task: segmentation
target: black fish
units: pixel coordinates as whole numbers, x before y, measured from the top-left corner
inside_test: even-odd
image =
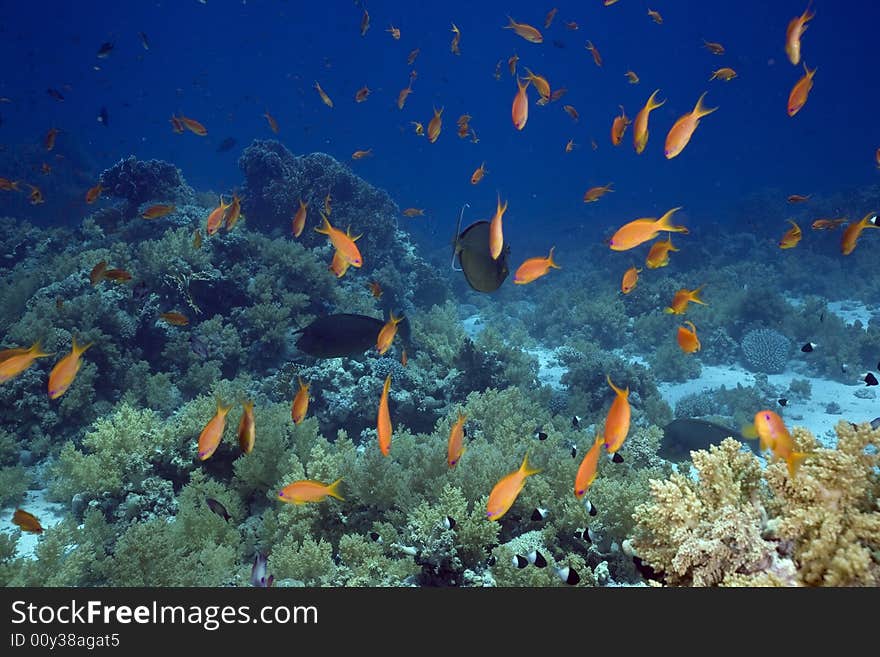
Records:
[[[521,569],[526,567],[530,562],[524,557],[520,555],[514,555],[512,558],[512,563],[516,568]]]
[[[547,562],[544,556],[537,550],[532,550],[527,556],[528,561],[534,565],[538,568],[543,568],[547,566]]]
[[[548,434],[544,432],[540,429],[536,429],[534,435],[534,437],[538,439],[539,441],[543,441],[547,439],[548,438]]]
[[[816,343],[808,342],[801,347],[801,351],[806,353],[810,353],[811,352],[818,346]]]
[[[193,333],[190,333],[190,342],[191,350],[197,355],[202,358],[208,358],[208,347],[204,340],[200,338]]]
[[[378,334],[384,325],[384,321],[367,316],[355,314],[334,314],[317,319],[303,329],[298,330],[301,334],[296,343],[300,350],[310,355],[320,358],[330,358],[361,355],[375,345]]]
[[[622,456],[617,452],[615,452],[612,457],[612,459],[611,459],[613,463],[623,463],[624,460]]]
[[[149,42],[147,36],[144,32],[138,32],[143,47],[145,50],[149,50]]]
[[[544,521],[549,514],[549,510],[544,508],[535,508],[531,515],[531,520],[537,522]]]
[[[575,538],[590,543],[594,543],[596,540],[596,536],[590,528],[585,528],[576,530],[575,534]]]
[[[97,52],[97,58],[107,58],[110,54],[114,48],[114,43],[110,42],[103,42]]]
[[[100,110],[97,118],[98,122],[107,127],[109,126],[109,118],[107,108],[102,106]]]
[[[52,88],[48,88],[47,93],[53,98],[58,101],[64,101],[65,99],[63,95],[56,89]]]
[[[594,504],[590,500],[585,498],[584,501],[584,506],[590,516],[596,516],[598,512]]]
[[[217,148],[216,152],[221,153],[228,152],[236,145],[237,141],[234,137],[228,137],[221,141]]]
[[[571,425],[572,423],[572,428],[577,429],[579,429],[582,418],[578,415],[574,415],[572,418]]]
[[[876,429],[880,428],[880,417],[878,417],[873,420],[870,423],[872,430],[876,430]]]
[[[442,524],[445,529],[450,530],[455,528],[457,522],[453,518],[449,516],[445,516]]]
[[[878,380],[874,374],[870,372],[865,374],[862,380],[866,383],[866,386],[878,386]]]
[[[655,581],[663,582],[664,578],[649,565],[645,563],[642,559],[637,556],[633,556],[633,562],[638,572],[646,579],[657,580]]]
[[[459,264],[469,285],[476,291],[490,293],[496,291],[502,284],[509,274],[507,259],[510,249],[509,244],[505,243],[497,260],[492,259],[489,249],[489,221],[478,221],[467,228],[455,237],[454,242],[453,269],[455,256],[458,256]],[[460,229],[464,208],[462,208],[457,227],[456,232]]]
[[[787,405],[788,401],[786,398],[781,398],[777,400],[779,404],[779,405],[784,407]]]
[[[571,442],[570,447],[570,452],[571,458],[576,458],[577,454],[577,445]]]
[[[581,578],[575,570],[569,566],[564,567],[556,570],[557,574],[563,582],[569,585],[575,585],[580,582]]]
[[[228,522],[231,517],[228,513],[224,506],[220,502],[215,499],[211,498],[206,498],[206,502],[212,512],[223,518]]]
[[[372,541],[377,542],[382,542],[382,539],[380,534],[374,531],[368,534],[369,537]]]
[[[664,427],[664,435],[659,452],[660,456],[671,461],[689,460],[690,451],[695,450],[705,449],[714,444],[718,444],[726,438],[731,437],[752,447],[753,451],[757,451],[757,443],[753,441],[747,441],[739,432],[717,424],[703,420],[682,418],[673,421]]]

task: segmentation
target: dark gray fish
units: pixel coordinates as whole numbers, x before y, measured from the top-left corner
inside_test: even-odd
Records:
[[[211,511],[221,517],[228,522],[231,517],[224,506],[220,502],[213,498],[206,498],[206,502]]]
[[[102,43],[97,52],[97,58],[107,58],[110,54],[114,48],[114,43],[109,42]]]
[[[237,141],[234,137],[228,137],[221,141],[217,148],[216,152],[221,153],[228,152],[236,145]]]
[[[757,451],[757,441],[746,440],[739,432],[705,420],[697,419],[676,419],[664,427],[664,435],[659,452],[660,456],[671,461],[689,460],[691,451],[695,450],[706,449],[711,445],[717,445],[726,438],[731,437],[750,446],[753,451]]]
[[[109,117],[108,112],[106,108],[102,106],[99,111],[99,113],[97,117],[97,121],[106,127],[110,126],[109,125]]]
[[[870,422],[870,425],[873,431],[879,428],[880,428],[880,417],[877,417]]]
[[[65,99],[63,95],[56,89],[52,88],[48,88],[47,93],[54,99],[58,101],[64,101]]]
[[[575,585],[579,583],[581,579],[578,573],[574,569],[569,566],[566,566],[562,568],[556,569],[556,573],[563,582],[568,585]]]
[[[868,371],[861,380],[865,382],[866,386],[878,386],[878,380],[874,374]]]
[[[295,345],[302,351],[317,358],[329,358],[361,355],[376,344],[377,337],[384,324],[382,320],[363,315],[353,314],[335,314],[317,319],[303,329],[297,331],[301,334]]]
[[[190,345],[193,352],[201,358],[208,358],[208,347],[204,340],[192,333],[190,335]]]
[[[260,587],[267,588],[272,586],[274,579],[273,575],[266,576],[268,555],[258,553],[255,557],[250,580],[251,585],[255,587]]]
[[[142,31],[138,33],[143,47],[145,50],[149,50],[149,42],[147,36],[144,32],[142,32]]]
[[[489,221],[478,221],[468,227],[459,234],[466,204],[461,210],[457,224],[455,237],[453,241],[453,269],[455,269],[455,257],[458,257],[460,268],[470,286],[477,291],[490,293],[496,291],[502,284],[509,274],[507,260],[510,250],[509,244],[505,243],[497,260],[492,259],[489,249]]]
[[[537,550],[532,550],[526,557],[529,562],[534,565],[538,568],[543,568],[547,566],[547,562],[544,556]]]

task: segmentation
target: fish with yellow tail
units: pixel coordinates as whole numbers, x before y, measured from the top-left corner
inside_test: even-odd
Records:
[[[623,251],[631,249],[655,238],[661,232],[680,232],[686,234],[690,231],[684,226],[670,224],[672,215],[682,207],[677,207],[671,209],[658,219],[650,218],[640,218],[626,224],[616,231],[609,241],[610,250]]]
[[[633,125],[633,137],[634,147],[637,154],[641,154],[645,149],[649,137],[648,126],[649,113],[667,103],[665,99],[659,102],[655,101],[659,88],[651,94],[644,107],[639,111],[634,120]]]
[[[676,252],[680,250],[672,245],[671,233],[665,241],[659,240],[653,243],[646,258],[646,266],[650,269],[655,269],[669,265],[669,252]]]
[[[298,425],[303,421],[307,413],[309,404],[309,385],[305,383],[298,376],[298,381],[299,389],[293,400],[291,410],[291,417],[294,423]]]
[[[381,453],[385,456],[389,456],[390,452],[393,431],[390,416],[390,412],[388,402],[388,396],[390,389],[392,375],[388,374],[385,381],[380,399],[377,416],[377,430],[378,442]]]
[[[665,308],[664,312],[668,314],[682,314],[686,311],[688,303],[692,302],[703,305],[708,305],[698,297],[703,285],[693,290],[683,289],[678,290],[675,294],[672,302],[670,306]]]
[[[621,447],[629,431],[631,415],[630,405],[628,401],[629,387],[624,390],[617,387],[610,378],[610,374],[605,376],[609,385],[616,394],[615,398],[607,414],[603,434],[604,444],[608,453],[615,454],[615,458],[618,462],[622,460],[616,453]]]
[[[502,253],[504,242],[502,220],[504,212],[507,210],[508,204],[505,200],[503,207],[500,198],[500,194],[498,194],[496,211],[490,222],[489,231],[489,244],[490,254],[493,260],[497,260]]]
[[[543,37],[540,31],[532,26],[524,23],[517,23],[512,17],[508,16],[509,22],[503,29],[512,29],[515,33],[531,43],[543,43]]]
[[[686,353],[694,353],[702,348],[699,338],[697,337],[695,325],[689,321],[685,321],[686,326],[679,326],[677,332],[677,342],[681,350]]]
[[[56,399],[64,394],[69,388],[77,374],[82,366],[82,354],[94,344],[91,342],[85,345],[78,345],[74,337],[72,341],[72,348],[71,353],[59,360],[50,372],[48,383],[48,394],[51,399]]]
[[[209,235],[214,235],[220,228],[224,221],[228,209],[232,206],[232,202],[225,204],[221,195],[219,198],[219,204],[216,208],[212,210],[207,219],[206,232]]]
[[[789,219],[788,221],[792,226],[782,237],[779,242],[778,245],[780,249],[787,249],[794,248],[799,243],[802,238],[802,232],[798,225],[794,221]]]
[[[223,406],[221,401],[218,398],[216,412],[212,418],[205,426],[200,434],[198,441],[197,452],[198,459],[203,461],[209,458],[213,455],[220,443],[225,429],[227,413],[231,410],[231,406]]]
[[[613,183],[608,183],[607,185],[601,186],[595,186],[590,188],[584,193],[583,202],[586,203],[596,202],[607,193],[615,191],[612,188]]]
[[[843,255],[848,255],[852,253],[862,232],[866,228],[880,228],[878,224],[878,214],[872,211],[867,214],[858,222],[850,225],[844,230],[841,245],[841,251]]]
[[[47,357],[52,355],[42,350],[39,340],[29,348],[17,348],[5,350],[0,353],[0,383],[4,383],[19,375],[26,370],[34,363],[37,358]]]
[[[402,320],[404,316],[395,316],[392,310],[389,319],[380,331],[377,338],[376,348],[380,356],[384,355],[390,347],[398,330],[397,326]]]
[[[810,11],[809,3],[802,15],[794,17],[789,23],[787,27],[785,41],[785,51],[788,58],[792,65],[796,66],[800,63],[801,53],[801,39],[808,26],[807,22],[814,18],[815,13]]]
[[[487,503],[487,519],[491,521],[497,521],[507,513],[524,487],[527,477],[539,473],[540,469],[532,469],[528,463],[528,455],[526,454],[519,469],[504,476],[497,482],[490,493]]]
[[[332,226],[329,221],[327,215],[319,211],[323,221],[323,225],[314,229],[316,232],[327,235],[336,251],[342,256],[349,265],[359,268],[363,265],[363,260],[360,252],[355,242],[360,236],[352,237],[349,232],[344,232]]]
[[[523,130],[528,120],[528,99],[527,90],[530,83],[527,79],[524,85],[521,80],[517,78],[518,91],[513,100],[511,114],[514,127],[518,130]]]
[[[292,233],[294,237],[298,238],[301,234],[304,228],[308,209],[308,203],[304,203],[300,197],[299,202],[299,207],[292,221]]]
[[[627,127],[631,124],[630,119],[626,116],[624,107],[620,105],[621,114],[613,119],[610,136],[613,145],[617,146],[621,143]]]
[[[311,480],[299,480],[287,485],[278,492],[277,500],[298,505],[314,502],[321,502],[329,496],[344,502],[344,500],[339,491],[339,487],[343,479],[340,478],[330,484],[326,484],[319,481]]]
[[[427,130],[427,136],[430,143],[436,143],[442,128],[442,114],[445,109],[441,107],[439,111],[435,108],[433,108],[434,115],[429,124]]]
[[[583,499],[586,494],[588,489],[595,479],[597,472],[599,459],[601,454],[601,448],[605,441],[604,437],[597,435],[593,445],[586,453],[577,471],[574,486],[574,495],[579,500]]]
[[[530,258],[523,262],[515,273],[514,279],[514,283],[520,285],[527,284],[549,273],[550,268],[559,269],[562,268],[553,261],[553,255],[555,247],[552,246],[547,257],[538,257]]]
[[[707,92],[704,92],[699,98],[694,108],[691,112],[680,117],[672,127],[667,135],[664,152],[666,159],[671,159],[680,154],[689,142],[700,121],[700,119],[716,111],[719,107],[707,108],[703,105],[703,100]]]
[[[243,403],[243,410],[237,432],[240,448],[243,453],[249,453],[253,450],[255,439],[254,402],[249,400]]]
[[[801,464],[809,454],[794,450],[794,442],[781,417],[771,410],[762,410],[755,414],[753,424],[744,427],[742,433],[747,438],[758,438],[761,451],[771,450],[775,460],[782,460],[786,462],[790,479],[794,477]]]
[[[809,93],[813,86],[813,78],[818,68],[810,70],[804,62],[804,76],[795,84],[790,93],[787,106],[787,114],[791,117],[798,113],[806,103]]]
[[[629,294],[636,286],[638,279],[638,275],[642,270],[632,266],[623,275],[621,283],[621,292],[624,294]]]
[[[449,468],[453,468],[457,465],[466,449],[463,444],[463,440],[466,434],[465,427],[466,415],[459,411],[458,418],[451,428],[448,440],[447,453],[447,463]]]

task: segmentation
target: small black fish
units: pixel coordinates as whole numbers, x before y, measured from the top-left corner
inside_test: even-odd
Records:
[[[570,443],[570,452],[571,458],[576,458],[577,454],[577,447],[574,443]]]
[[[208,358],[208,347],[204,340],[200,338],[193,333],[190,334],[190,345],[193,352],[194,353],[202,358]]]
[[[583,529],[578,529],[575,533],[574,537],[579,540],[582,540],[586,542],[591,543],[595,542],[596,536],[594,532],[588,528]]]
[[[880,370],[880,361],[878,361],[878,363],[877,368],[879,372]]]
[[[876,429],[880,428],[880,417],[878,417],[873,420],[870,423],[872,430],[876,430]]]
[[[623,457],[617,452],[616,451],[611,459],[613,463],[623,463],[624,461]]]
[[[580,428],[581,419],[582,420],[580,416],[576,415],[574,415],[572,419],[572,426],[575,430]]]
[[[512,565],[519,569],[525,568],[530,562],[524,557],[520,555],[514,555],[512,558]]]
[[[114,43],[110,42],[103,42],[97,52],[97,58],[107,58],[110,54],[114,48]]]
[[[497,561],[496,557],[493,555],[489,557],[488,562],[487,562],[490,567],[495,565]]]
[[[231,517],[228,513],[224,506],[220,502],[215,499],[211,498],[206,498],[206,502],[212,512],[223,518],[228,522]]]
[[[106,127],[110,126],[109,125],[109,117],[108,112],[106,108],[102,106],[99,111],[99,113],[97,117],[97,121]]]
[[[824,312],[821,312],[820,315],[820,322],[823,322],[824,320]]]
[[[456,525],[456,521],[450,516],[445,516],[442,523],[443,527],[448,530],[454,529]]]
[[[585,498],[584,501],[584,506],[590,516],[597,516],[597,510],[594,504],[590,500]]]
[[[841,363],[841,372],[845,374],[848,370],[848,365],[845,363]]]
[[[65,100],[64,96],[56,89],[52,88],[47,88],[47,92],[51,97],[60,102]]]
[[[537,522],[544,521],[549,514],[549,510],[544,508],[535,508],[531,515],[531,520]]]
[[[382,539],[379,533],[373,531],[368,534],[368,535],[371,540],[375,542],[380,543],[382,542]]]
[[[228,152],[236,145],[237,141],[234,137],[228,137],[221,141],[217,148],[216,152],[221,153]]]
[[[144,32],[138,32],[141,42],[142,45],[145,50],[149,50],[149,42],[147,36]]]
[[[810,342],[808,342],[801,347],[801,351],[805,353],[809,353],[813,351],[818,345],[818,344]]]
[[[575,585],[579,583],[581,579],[577,572],[569,566],[564,567],[556,570],[557,574],[563,582],[569,585]]]
[[[777,400],[779,405],[784,407],[787,405],[788,401],[786,398],[780,398]]]
[[[537,550],[532,550],[527,556],[528,561],[534,565],[538,568],[543,568],[547,566],[547,562],[544,556]]]
[[[866,386],[878,386],[878,380],[874,374],[868,371],[862,379],[866,384]]]
[[[539,429],[535,429],[534,437],[540,441],[543,441],[547,439],[548,435],[548,434],[544,432]]]
[[[650,579],[658,581],[663,581],[662,576],[649,565],[645,563],[642,559],[637,556],[633,556],[633,562],[638,572],[646,579]]]

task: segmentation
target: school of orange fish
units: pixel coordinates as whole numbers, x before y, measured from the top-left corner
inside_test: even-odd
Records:
[[[597,473],[601,448],[616,457],[627,436],[630,423],[629,389],[618,388],[608,375],[607,382],[615,394],[602,433],[586,453],[575,475],[574,496],[583,500]],[[651,270],[668,265],[670,252],[680,251],[672,243],[671,232],[688,234],[688,228],[670,223],[677,206],[658,218],[638,218],[621,226],[607,242],[613,251],[629,251],[666,233],[668,238],[652,243],[644,265]],[[756,414],[747,437],[759,438],[761,449],[772,451],[774,458],[784,460],[792,477],[806,455],[794,451],[792,438],[778,414],[764,409]],[[517,89],[511,105],[511,120],[516,131],[525,130],[529,115],[529,86],[535,86],[539,106],[561,99],[566,89],[552,90],[546,78],[525,68],[525,78],[516,75],[519,58],[515,53],[507,61],[510,74],[516,77]],[[313,229],[327,236],[335,252],[328,268],[339,278],[351,267],[361,268],[364,260],[350,229],[344,232],[330,223],[331,201],[329,192],[319,213],[323,224]],[[529,466],[527,454],[519,468],[499,480],[490,491],[485,515],[492,521],[500,520],[511,507],[530,476],[540,471]],[[610,137],[613,146],[621,145],[627,127],[633,124],[633,144],[636,154],[644,153],[649,137],[649,114],[667,101],[657,101],[658,89],[653,92],[632,122],[623,110],[612,121]],[[680,117],[669,130],[663,146],[666,159],[677,157],[691,140],[700,120],[719,109],[704,106],[705,91],[698,99],[692,111]],[[296,504],[319,502],[329,496],[342,500],[339,479],[330,484],[303,479],[283,487],[276,499]],[[92,344],[78,345],[74,339],[71,352],[56,363],[49,374],[48,395],[53,400],[67,392],[82,364],[82,355]],[[20,374],[40,358],[49,357],[36,341],[30,348],[12,348],[0,352],[0,384]],[[216,412],[199,435],[197,453],[200,460],[210,459],[221,442],[230,408],[218,400]],[[232,230],[241,216],[241,199],[235,194],[228,204],[220,197],[218,206],[207,216],[205,234]],[[392,379],[389,373],[383,385],[377,411],[378,446],[383,456],[390,456],[393,431],[388,399]],[[792,66],[801,63],[801,39],[814,13],[808,8],[790,21],[785,34],[785,51]],[[514,284],[528,284],[558,268],[551,248],[548,256],[527,258],[514,273]],[[817,71],[804,64],[804,73],[788,94],[787,112],[792,118],[805,106]],[[461,412],[449,432],[447,455],[448,468],[456,468],[465,452],[465,417]],[[490,256],[497,261],[504,249],[503,216],[508,206],[499,196],[489,229]],[[878,228],[876,212],[871,212],[842,231],[841,252],[845,255],[852,253],[864,228]],[[242,453],[253,450],[256,435],[252,402],[247,401],[237,432]],[[702,287],[678,290],[665,312],[684,315],[689,303],[706,304],[698,297]],[[377,336],[376,352],[384,355],[392,345],[402,318],[392,314]],[[169,119],[174,132],[206,136],[209,132],[200,121],[175,113]],[[677,328],[677,343],[684,353],[696,353],[701,347],[693,321]],[[441,134],[443,108],[435,109],[426,130],[421,122],[411,121],[416,133],[434,144]],[[94,267],[89,277],[94,286],[107,279],[122,283],[132,278],[125,270],[109,269],[105,260]],[[291,407],[291,419],[298,425],[308,413],[309,386],[301,380]],[[530,43],[541,44],[544,37],[538,28],[509,18],[507,28]],[[292,221],[292,236],[297,239],[304,231],[309,207],[301,199]],[[13,521],[25,531],[42,532],[38,519],[22,510],[17,510]],[[780,249],[794,248],[802,238],[801,228],[794,221],[778,243]],[[636,287],[641,270],[633,266],[624,273],[620,288],[627,295]],[[153,205],[141,212],[144,219],[153,220],[175,212],[174,205]],[[479,141],[466,113],[457,120],[458,137]],[[604,194],[614,191],[611,183],[586,190],[583,203],[598,202]],[[848,221],[844,218],[814,220],[812,230],[832,230]],[[418,75],[414,69],[397,99],[397,107],[402,110]],[[732,81],[738,75],[731,67],[716,69],[708,80]],[[163,320],[182,327],[189,319],[177,311],[161,313]],[[450,52],[459,56],[462,32],[453,22]],[[104,191],[100,182],[85,193],[85,202],[92,205]],[[471,174],[470,183],[477,186],[488,172],[484,162]],[[316,80],[314,86],[322,102],[331,110],[335,103]],[[52,127],[45,136],[45,150],[52,151],[59,130]],[[704,40],[703,46],[714,55],[724,55],[724,45]],[[585,42],[596,66],[603,66],[601,54],[591,41]],[[19,182],[0,178],[1,191],[19,191]],[[45,202],[39,188],[29,184],[31,204]],[[366,85],[355,92],[354,102],[365,102],[372,91]],[[370,15],[364,8],[359,31],[363,37],[370,28]],[[267,110],[263,115],[274,134],[279,132],[278,122]],[[543,27],[548,30],[558,12],[554,7],[546,16]],[[401,212],[408,217],[423,216],[424,209],[407,208]],[[796,194],[787,197],[789,203],[805,203],[810,197]],[[580,117],[574,106],[566,105],[563,110],[576,122]],[[372,148],[353,152],[354,161],[372,155]],[[648,9],[648,16],[659,25],[664,20],[656,10]],[[383,292],[375,280],[367,286],[376,298]],[[631,70],[624,73],[631,85],[639,83],[638,75]],[[395,41],[401,38],[400,29],[391,26],[386,30]],[[201,230],[195,229],[192,247],[201,246]],[[411,67],[420,53],[416,47],[406,60]],[[580,27],[570,20],[563,25],[572,32]],[[494,76],[499,80],[503,61],[499,59]],[[569,153],[576,145],[570,139],[564,150]],[[880,147],[874,155],[880,169]],[[406,351],[402,351],[401,362],[406,365]],[[602,0],[607,7],[618,0]]]

